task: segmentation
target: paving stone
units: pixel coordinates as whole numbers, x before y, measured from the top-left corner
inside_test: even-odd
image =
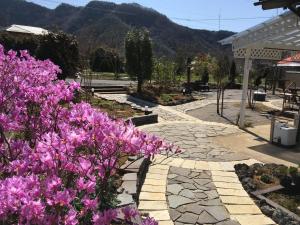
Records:
[[[181,167],[184,168],[191,169],[195,169],[195,165],[196,161],[192,160],[186,160],[182,163]]]
[[[157,201],[155,200],[160,201],[166,201],[166,197],[165,193],[159,193],[145,192],[141,192],[139,196],[139,200],[152,200]]]
[[[220,195],[229,196],[235,196],[248,197],[248,196],[247,192],[243,190],[229,189],[217,188],[217,190]]]
[[[204,191],[204,192],[208,197],[208,199],[212,200],[210,199],[215,199],[219,197],[219,196],[218,192],[214,190],[209,190],[211,191]]]
[[[177,210],[182,213],[187,212],[189,212],[200,215],[200,214],[204,209],[205,208],[201,206],[200,207],[198,203],[190,203],[192,204],[188,204],[178,207]]]
[[[178,195],[179,193],[183,188],[181,185],[177,184],[172,184],[167,186],[167,191],[175,195]]]
[[[145,192],[154,192],[161,193],[165,193],[166,189],[166,186],[159,186],[147,185],[143,185],[142,188],[142,190],[140,191]]]
[[[153,179],[162,180],[166,180],[167,179],[167,175],[165,174],[166,175],[156,174],[147,173],[146,178],[147,179]]]
[[[138,209],[141,210],[145,211],[158,210],[166,210],[168,209],[167,204],[165,201],[140,201],[139,204]]]
[[[235,221],[229,220],[230,221],[225,221],[215,224],[218,225],[241,225],[239,223]]]
[[[169,215],[169,211],[167,210],[162,210],[158,211],[150,211],[146,213],[149,213],[149,216],[155,218],[155,220],[160,221],[170,221],[171,219]]]
[[[232,196],[220,196],[221,201],[225,204],[240,205],[252,205],[254,204],[253,200],[249,197],[242,197],[238,196],[240,197]]]
[[[158,221],[158,224],[161,225],[174,225],[173,221],[169,220],[171,221]]]
[[[202,211],[198,218],[197,222],[200,224],[214,224],[218,222],[215,218],[204,210],[205,211]]]
[[[181,222],[185,224],[194,224],[196,223],[198,219],[198,215],[192,213],[186,212],[182,214],[183,215],[176,220],[179,222]]]
[[[193,180],[183,176],[177,176],[177,177],[173,179],[180,182],[189,183],[193,183]]]
[[[178,176],[179,175],[173,174],[169,174],[167,178],[170,179],[172,179]]]
[[[122,179],[122,180],[127,181],[136,181],[137,179],[137,173],[128,173],[124,175]]]
[[[239,225],[271,225],[275,224],[274,221],[267,217],[263,215],[236,215],[231,217],[236,220],[241,224]]]
[[[215,162],[208,162],[210,170],[213,170],[211,171],[216,170],[223,170],[220,164],[221,163]]]
[[[189,170],[184,169],[176,167],[171,167],[169,171],[171,171],[168,173],[173,174],[184,176],[188,176],[190,172]]]
[[[223,206],[223,205],[220,199],[218,198],[219,199],[205,200],[201,200],[197,202],[199,205],[206,206]]]
[[[132,197],[132,195],[124,193],[120,194],[117,197],[117,199],[121,202],[117,205],[121,207],[122,206],[129,205],[134,203],[134,201]]]
[[[214,185],[218,188],[231,189],[244,190],[242,185],[237,183],[233,183],[219,182],[214,182]]]
[[[225,206],[231,215],[238,214],[262,214],[262,213],[259,208],[255,205],[225,205]]]
[[[124,187],[125,192],[129,194],[136,194],[137,192],[137,181],[124,181],[121,186],[123,189]]]
[[[211,181],[211,179],[194,179],[195,182],[200,185],[204,185],[210,183]]]
[[[185,183],[181,184],[182,186],[183,187],[191,190],[195,190],[198,188],[194,186],[196,185],[194,185],[189,183]]]
[[[218,221],[223,221],[227,219],[229,219],[230,216],[229,215],[225,208],[222,206],[209,206],[205,207],[205,210],[211,215]]]
[[[149,166],[149,168],[166,170],[169,170],[169,166],[167,165],[155,164],[153,164]]]
[[[177,208],[177,207],[188,203],[192,203],[193,201],[190,199],[180,196],[174,195],[172,195],[168,197],[168,200],[170,208],[174,208],[173,209]]]
[[[145,179],[144,184],[158,186],[166,186],[167,182],[167,180],[163,180],[151,179]]]
[[[184,159],[179,158],[175,158],[170,162],[168,164],[169,166],[176,167],[181,167],[181,166],[184,161]]]
[[[191,190],[185,189],[183,190],[178,194],[181,196],[192,199],[195,198],[195,195]]]
[[[233,177],[230,177],[216,176],[213,175],[212,177],[214,182],[220,182],[233,183],[237,183],[239,184],[240,182],[238,178],[236,177],[237,178]]]
[[[178,219],[181,215],[181,213],[174,209],[169,209],[169,214],[172,220],[174,221]]]
[[[162,169],[152,168],[150,167],[148,171],[148,173],[153,174],[167,175],[168,174],[168,170]]]
[[[230,177],[237,177],[236,173],[234,172],[217,171],[211,171],[211,174],[214,176]]]

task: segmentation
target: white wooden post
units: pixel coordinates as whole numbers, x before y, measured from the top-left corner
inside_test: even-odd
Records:
[[[249,78],[249,74],[252,64],[252,60],[250,59],[251,53],[251,49],[249,48],[246,49],[245,60],[244,69],[243,84],[242,97],[241,101],[240,110],[239,127],[242,128],[246,127],[245,126],[245,111],[247,98],[248,84]]]

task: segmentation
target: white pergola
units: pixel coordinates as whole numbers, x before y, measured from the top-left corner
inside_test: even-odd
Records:
[[[235,58],[245,58],[243,82],[243,89],[241,103],[239,124],[240,128],[244,128],[245,124],[245,110],[247,95],[249,75],[249,72],[252,66],[252,60],[256,59],[265,60],[281,60],[283,51],[300,51],[300,26],[299,17],[290,11],[285,13],[244,31],[236,34],[220,41],[222,45],[232,44],[232,48]]]

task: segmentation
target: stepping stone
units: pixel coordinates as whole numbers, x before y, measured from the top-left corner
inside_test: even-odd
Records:
[[[169,214],[172,220],[174,221],[178,219],[181,215],[181,213],[174,209],[169,209]]]
[[[181,191],[179,195],[180,195],[184,197],[192,199],[195,198],[195,195],[191,190],[185,189]]]
[[[185,160],[181,166],[183,168],[191,169],[195,169],[195,165],[196,161],[192,160]]]
[[[192,213],[186,212],[179,218],[178,218],[176,222],[182,222],[184,224],[195,224],[197,222],[198,216],[198,215]]]
[[[180,168],[176,167],[171,167],[169,171],[170,171],[171,174],[175,174],[183,176],[188,176],[190,172],[190,170]]]
[[[172,185],[168,185],[167,188],[167,192],[169,192],[175,195],[178,195],[179,193],[183,188],[181,185],[177,184],[170,184]]]
[[[227,219],[229,219],[230,216],[229,215],[224,206],[208,206],[204,208],[206,209],[205,210],[211,215],[218,221],[223,221]]]
[[[187,203],[192,203],[193,201],[187,198],[180,196],[174,195],[172,195],[168,197],[169,204],[170,208],[173,208],[174,209],[182,205],[189,204]]]
[[[184,159],[179,158],[175,158],[170,162],[168,164],[169,166],[176,167],[181,167],[181,166],[184,161]]]
[[[216,219],[204,210],[199,216],[197,222],[200,224],[214,224],[218,222]]]
[[[199,215],[205,208],[206,207],[199,206],[198,201],[197,203],[193,203],[184,205],[177,208],[177,212],[178,211],[182,213],[187,212],[193,213]]]

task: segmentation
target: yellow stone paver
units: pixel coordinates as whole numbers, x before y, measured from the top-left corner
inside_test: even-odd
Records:
[[[239,179],[236,177],[228,177],[220,176],[212,175],[212,178],[214,182],[219,182],[234,183],[240,183]]]
[[[174,225],[173,221],[169,220],[171,221],[158,221],[158,224],[161,225]]]
[[[161,210],[166,210],[168,209],[166,201],[140,201],[138,208],[140,210],[145,211],[149,211],[156,210],[154,211]]]
[[[166,186],[161,186],[147,185],[143,185],[142,188],[142,190],[140,191],[145,192],[150,192],[165,193],[166,191]]]
[[[220,182],[214,182],[215,186],[218,188],[231,189],[244,190],[242,185],[238,183],[234,183]]]
[[[240,225],[271,225],[276,224],[274,221],[267,217],[263,215],[236,215],[232,216],[232,218],[240,223]]]
[[[141,192],[139,198],[141,200],[146,200],[161,201],[166,201],[166,197],[165,193],[161,193],[147,192]]]
[[[181,167],[182,163],[183,165],[184,159],[180,158],[173,158],[172,161],[169,162],[168,165],[174,167]]]
[[[167,175],[168,174],[168,170],[162,169],[152,168],[150,167],[148,171],[148,173],[156,174]]]
[[[242,190],[231,189],[217,188],[217,193],[218,191],[219,195],[230,196],[235,196],[248,197],[248,195],[246,191]]]
[[[211,171],[212,175],[215,176],[231,177],[233,177],[237,178],[237,176],[235,172],[231,172],[219,171]]]
[[[195,169],[200,170],[209,170],[209,166],[208,162],[202,161],[196,161],[195,165]]]
[[[250,197],[232,196],[220,196],[221,201],[225,204],[228,205],[253,205],[255,204],[251,198]]]
[[[146,213],[149,213],[149,216],[154,218],[158,221],[170,221],[171,219],[169,215],[169,214],[168,210],[163,210],[159,211],[150,211]]]
[[[162,180],[166,180],[167,178],[167,174],[161,175],[163,174],[148,173],[146,175],[146,179],[153,179]]]
[[[215,170],[219,171],[217,170],[222,171],[223,171],[223,168],[222,168],[220,163],[218,162],[208,162],[209,166],[209,170],[213,171]]]
[[[167,165],[157,164],[153,164],[155,165],[150,165],[149,168],[157,169],[168,170],[169,168],[169,166]]]
[[[166,186],[167,184],[167,180],[163,179],[164,180],[152,179],[145,179],[144,184],[148,185],[161,186]]]
[[[192,160],[185,160],[182,165],[181,167],[183,168],[190,169],[195,169],[195,165],[196,161]]]
[[[230,214],[232,215],[239,214],[262,214],[262,213],[259,208],[255,205],[225,205],[225,206]]]

